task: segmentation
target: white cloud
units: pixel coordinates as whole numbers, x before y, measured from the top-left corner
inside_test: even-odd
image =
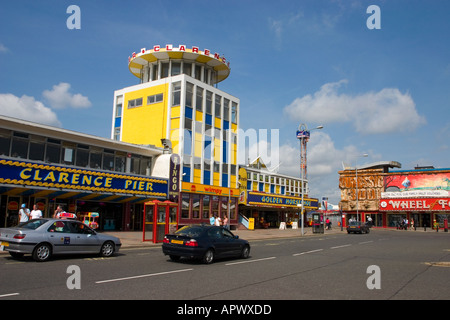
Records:
[[[5,53],[9,52],[9,49],[1,43],[0,44],[0,53]]]
[[[300,120],[308,122],[323,123],[352,122],[356,130],[361,133],[370,134],[401,132],[406,132],[414,130],[426,122],[425,118],[417,113],[415,104],[411,96],[407,93],[403,94],[396,88],[385,88],[378,92],[369,92],[354,96],[338,93],[338,89],[348,80],[342,80],[338,82],[325,84],[320,89],[312,95],[306,95],[300,98],[296,98],[292,103],[284,108],[284,112],[294,120]]]
[[[45,124],[54,126],[61,127],[61,124],[56,115],[50,108],[44,106],[43,102],[36,101],[34,97],[23,95],[22,97],[18,97],[12,94],[6,93],[8,94],[0,94],[0,110],[1,114],[7,116],[26,120]]]
[[[54,85],[52,90],[45,90],[43,93],[44,98],[48,100],[49,104],[56,109],[62,109],[67,107],[80,108],[86,108],[92,105],[88,98],[80,94],[73,94],[69,92],[71,85],[68,83],[64,83],[62,82],[57,85]]]

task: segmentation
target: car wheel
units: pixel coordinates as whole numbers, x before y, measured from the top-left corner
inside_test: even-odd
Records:
[[[42,262],[46,261],[50,258],[51,254],[51,248],[49,244],[44,243],[37,245],[33,252],[33,258],[35,261]]]
[[[214,251],[212,249],[208,249],[203,257],[203,262],[207,264],[211,264],[213,262],[214,258]]]
[[[249,257],[250,251],[250,247],[247,245],[245,245],[242,250],[241,254],[241,258],[243,259],[247,259]]]
[[[115,247],[113,243],[110,241],[108,241],[104,243],[101,248],[100,255],[103,257],[109,257],[113,255],[115,251]]]

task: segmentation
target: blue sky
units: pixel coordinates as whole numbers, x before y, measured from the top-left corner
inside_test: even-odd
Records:
[[[104,137],[110,137],[113,91],[136,84],[138,80],[128,71],[127,60],[133,51],[165,44],[196,46],[223,54],[231,64],[231,73],[228,79],[219,84],[219,88],[239,98],[241,102],[240,125],[243,130],[279,130],[279,141],[268,141],[272,147],[278,145],[279,172],[299,177],[299,144],[294,135],[299,124],[306,123],[310,129],[323,124],[323,130],[313,131],[308,147],[308,175],[312,197],[328,196],[331,203],[339,202],[338,173],[344,162],[354,165],[380,161],[399,161],[404,169],[411,169],[417,165],[433,165],[438,168],[450,168],[450,43],[449,0],[415,1],[367,1],[348,0],[268,1],[262,0],[218,1],[26,1],[2,1],[0,8],[0,113]],[[81,29],[69,30],[65,24],[70,15],[65,11],[73,3],[81,9]],[[378,5],[381,13],[381,29],[367,29],[366,21],[373,14],[365,12],[370,5]],[[265,144],[261,137],[259,145],[263,148]],[[368,153],[368,158],[356,157]]]

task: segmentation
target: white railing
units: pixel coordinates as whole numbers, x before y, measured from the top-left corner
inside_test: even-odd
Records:
[[[239,213],[239,218],[238,216],[239,222],[239,223],[243,225],[245,228],[249,229],[249,223],[248,218]]]

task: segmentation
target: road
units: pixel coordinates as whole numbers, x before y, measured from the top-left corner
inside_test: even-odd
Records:
[[[207,265],[188,260],[173,262],[162,254],[160,247],[125,249],[113,258],[101,258],[94,256],[72,256],[56,257],[46,263],[36,263],[29,256],[17,261],[6,254],[0,254],[0,300],[11,299],[103,299],[216,300],[222,301],[332,299],[376,300],[403,299],[450,299],[450,233],[374,230],[368,234],[343,234],[285,239],[252,241],[251,257],[245,260],[223,260]]]

